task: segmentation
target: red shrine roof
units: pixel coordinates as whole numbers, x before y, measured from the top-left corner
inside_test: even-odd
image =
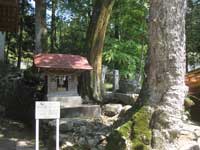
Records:
[[[92,68],[89,64],[87,59],[84,57],[77,55],[59,54],[39,54],[34,56],[34,63],[37,68],[40,68],[46,70],[65,70],[92,70]]]

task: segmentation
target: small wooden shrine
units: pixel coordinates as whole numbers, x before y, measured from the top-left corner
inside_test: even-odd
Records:
[[[51,94],[57,95],[62,94],[60,95],[70,96],[74,95],[72,96],[78,95],[77,88],[78,84],[78,80],[77,79],[79,74],[84,71],[87,70],[91,70],[92,68],[89,64],[86,58],[78,55],[57,54],[56,54],[39,54],[35,56],[34,57],[34,63],[37,68],[41,71],[45,72],[45,73],[48,77],[48,96],[53,95]]]
[[[18,0],[0,0],[0,31],[11,32],[16,32],[18,30],[19,22],[19,11]]]
[[[186,84],[189,88],[189,94],[194,95],[200,95],[200,68],[195,70],[194,70],[187,73],[185,78],[185,82]]]

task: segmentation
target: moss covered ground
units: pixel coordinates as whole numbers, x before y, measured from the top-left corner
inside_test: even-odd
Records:
[[[106,147],[106,150],[112,150],[116,149],[121,150],[129,150],[127,149],[136,150],[148,150],[148,146],[150,145],[151,139],[151,130],[149,126],[150,118],[151,118],[151,114],[146,106],[144,106],[132,112],[133,114],[132,116],[129,120],[119,127],[112,132],[108,139],[108,143]]]

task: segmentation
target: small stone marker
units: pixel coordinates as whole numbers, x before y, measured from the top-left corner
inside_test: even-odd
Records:
[[[60,116],[60,102],[55,102],[51,101],[53,102],[45,101],[37,101],[35,104],[35,111],[36,127],[36,137],[35,150],[39,150],[39,119],[56,119],[56,150],[59,150],[59,124],[60,120],[59,122]]]
[[[113,73],[113,91],[115,91],[119,89],[119,70],[114,70]]]
[[[102,83],[106,82],[105,81],[105,79],[108,67],[104,65],[102,67]]]

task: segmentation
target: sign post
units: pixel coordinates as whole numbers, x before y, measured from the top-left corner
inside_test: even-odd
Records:
[[[36,134],[35,146],[35,150],[39,150],[39,119],[56,119],[56,150],[59,150],[59,130],[60,114],[60,102],[55,102],[51,101],[53,102],[45,101],[37,101],[35,104],[35,113],[36,125],[35,136]]]
[[[36,138],[35,143],[36,141],[35,146],[35,150],[39,150],[39,119],[36,119]]]

